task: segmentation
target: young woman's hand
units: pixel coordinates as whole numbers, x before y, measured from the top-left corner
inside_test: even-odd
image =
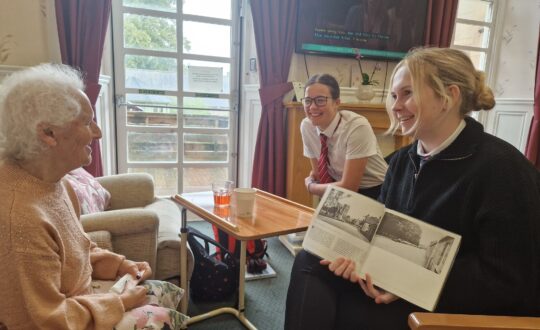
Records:
[[[333,272],[337,276],[339,276],[354,283],[358,283],[366,295],[374,299],[377,304],[388,304],[400,298],[392,294],[374,286],[370,275],[366,273],[366,280],[362,279],[355,271],[356,266],[354,261],[340,257],[333,261],[327,260],[321,260],[319,264],[328,266],[329,270]]]
[[[368,296],[374,299],[376,304],[388,304],[400,298],[391,293],[385,291],[381,289],[374,286],[371,278],[369,274],[366,274],[366,279],[364,280],[358,277],[357,281],[364,292]]]
[[[117,276],[122,276],[129,273],[140,282],[150,278],[152,274],[152,270],[147,262],[136,262],[129,260],[125,259],[120,265],[119,270],[118,268]]]
[[[144,305],[146,301],[147,288],[140,286],[136,286],[131,288],[127,289],[120,295],[120,299],[121,299],[124,306],[125,311],[128,311],[134,308]]]
[[[328,266],[329,270],[334,273],[334,274],[352,282],[356,282],[359,277],[354,270],[356,266],[353,260],[341,257],[340,257],[333,261],[327,260],[321,260],[320,263],[321,265]]]

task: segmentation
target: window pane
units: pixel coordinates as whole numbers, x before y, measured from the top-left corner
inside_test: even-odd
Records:
[[[128,168],[128,173],[147,173],[153,176],[154,180],[154,184],[155,194],[159,196],[170,196],[174,195],[178,192],[177,188],[178,176],[178,172],[176,168]]]
[[[211,168],[202,168],[184,167],[183,172],[183,192],[192,192],[207,191],[211,190],[211,183],[215,181],[222,180],[230,180],[228,168],[227,167]]]
[[[455,32],[454,45],[467,46],[483,48],[487,48],[489,44],[489,37],[490,29],[487,27],[476,25],[466,24],[460,23],[456,23]]]
[[[214,98],[196,97],[184,97],[183,100],[184,108],[200,108],[215,109],[219,109],[230,110],[230,103],[229,99]]]
[[[459,2],[457,16],[458,18],[465,19],[473,20],[485,22],[491,22],[492,18],[493,1],[479,0],[460,0]]]
[[[127,7],[132,7],[139,8],[156,10],[170,12],[176,12],[177,6],[177,0],[123,0],[123,5]]]
[[[189,60],[183,60],[183,84],[184,91],[189,92],[212,93],[230,93],[230,64],[226,63]]]
[[[485,67],[487,54],[486,52],[465,50],[461,50],[468,55],[471,59],[474,65],[477,70],[485,71]]]
[[[229,128],[230,122],[230,111],[210,111],[213,109],[230,109],[229,99],[189,97],[184,97],[183,125],[187,128],[216,128],[225,129]],[[209,110],[200,110],[205,108]],[[190,108],[196,108],[194,109],[188,109]]]
[[[127,105],[126,114],[126,122],[128,126],[158,126],[177,127],[177,117],[178,109],[173,109],[163,108],[159,106],[177,106],[176,97],[171,96],[144,94],[126,94]]]
[[[231,37],[230,26],[204,23],[189,21],[183,21],[183,38],[189,40],[189,47],[184,47],[185,52],[189,54],[216,56],[220,56],[229,58],[231,54],[230,47],[230,39]]]
[[[184,110],[183,121],[184,127],[189,128],[214,128],[225,129],[229,128],[230,117],[230,113],[227,111],[220,111],[198,110]]]
[[[127,138],[128,150],[128,162],[176,162],[178,145],[176,133],[150,133],[128,132]]]
[[[158,95],[146,94],[126,94],[126,98],[127,102],[140,105],[150,105],[171,106],[177,106],[177,97],[173,96]]]
[[[124,14],[124,46],[127,48],[132,48],[161,51],[177,51],[176,28],[176,19],[171,19],[131,14]]]
[[[177,127],[177,111],[174,109],[167,109],[152,107],[140,106],[132,105],[128,105],[126,113],[128,126],[158,127]]]
[[[231,19],[231,0],[184,0],[183,5],[183,13],[188,14],[211,17],[227,19]]]
[[[186,133],[184,136],[184,162],[224,162],[228,161],[228,147],[229,139],[227,134],[198,134]]]
[[[155,90],[177,91],[177,64],[176,59],[172,58],[159,57],[155,56],[129,55],[125,55],[125,73],[126,71],[125,82],[126,88],[148,89]]]

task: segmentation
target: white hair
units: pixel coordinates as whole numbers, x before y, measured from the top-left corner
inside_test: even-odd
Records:
[[[38,138],[37,126],[42,123],[58,126],[63,126],[74,119],[82,111],[78,99],[78,90],[84,90],[84,83],[80,72],[66,65],[50,64],[42,64],[37,66],[22,70],[12,74],[0,83],[0,160],[10,159],[15,160],[26,160],[31,159],[40,153],[45,147]]]

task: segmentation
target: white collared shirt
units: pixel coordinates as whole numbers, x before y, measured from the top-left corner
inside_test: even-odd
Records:
[[[380,185],[383,181],[387,169],[387,165],[383,157],[371,125],[366,118],[351,111],[341,110],[336,115],[328,127],[324,131],[320,131],[307,117],[302,121],[300,127],[303,143],[305,157],[318,159],[320,155],[320,151],[321,147],[319,133],[326,135],[327,139],[329,162],[329,173],[335,180],[339,181],[342,179],[345,160],[350,159],[368,158],[365,172],[360,185],[361,189],[369,188]]]
[[[462,119],[459,124],[455,131],[442,143],[438,146],[428,153],[425,153],[422,143],[419,142],[417,145],[417,154],[422,157],[432,157],[439,153],[448,147],[459,135],[465,127],[466,123],[464,119]]]

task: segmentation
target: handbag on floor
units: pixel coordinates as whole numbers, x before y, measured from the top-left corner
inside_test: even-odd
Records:
[[[203,301],[222,301],[227,299],[238,291],[239,271],[239,262],[229,250],[213,239],[205,235],[193,228],[188,228],[187,240],[194,256],[194,268],[190,283],[190,295],[192,300],[196,302]],[[214,246],[218,252],[210,254],[210,245]],[[204,246],[200,243],[204,241]]]
[[[263,257],[268,256],[267,251],[267,241],[264,239],[253,240],[247,241],[246,248],[246,260],[247,272],[251,274],[261,274],[267,267],[267,263]],[[212,224],[214,235],[217,241],[228,248],[228,249],[232,253],[238,261],[240,257],[240,242],[230,235],[216,226]]]

